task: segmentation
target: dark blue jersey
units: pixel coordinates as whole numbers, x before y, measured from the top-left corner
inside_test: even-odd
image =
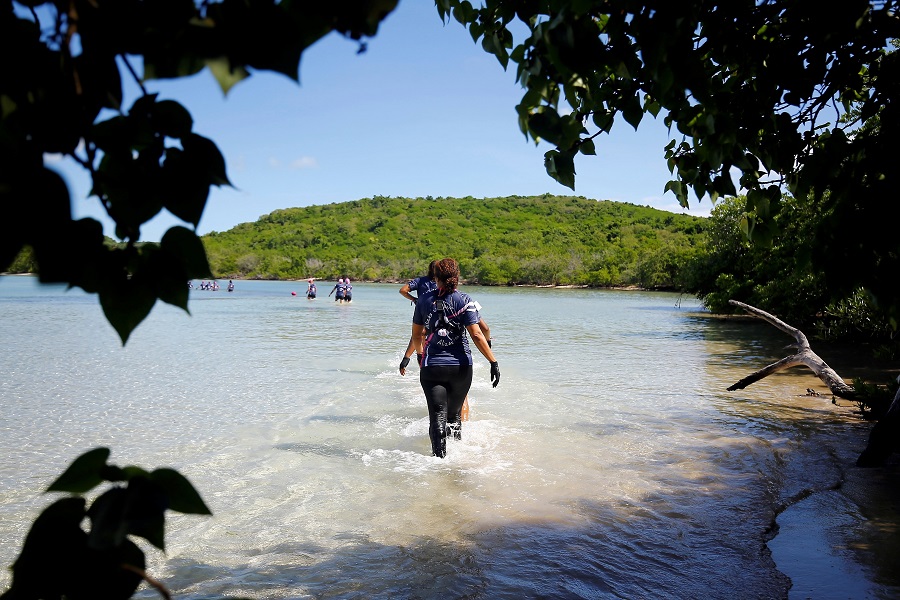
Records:
[[[436,289],[419,296],[413,317],[413,323],[424,326],[426,330],[426,337],[424,345],[424,355],[420,366],[472,365],[472,359],[466,330],[467,326],[477,324],[480,319],[476,303],[466,294],[457,290],[450,294],[440,295],[440,291]]]
[[[431,277],[426,275],[409,281],[408,286],[410,291],[416,291],[418,298],[430,291],[437,289],[437,284]]]

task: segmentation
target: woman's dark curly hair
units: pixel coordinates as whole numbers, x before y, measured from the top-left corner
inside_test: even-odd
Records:
[[[448,257],[437,262],[435,266],[434,275],[437,280],[439,280],[446,291],[451,292],[457,289],[459,282],[459,266],[456,260]]]

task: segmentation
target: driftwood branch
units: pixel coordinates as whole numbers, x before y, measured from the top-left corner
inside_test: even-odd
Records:
[[[758,371],[727,388],[730,391],[741,389],[773,373],[796,365],[806,365],[826,384],[834,395],[849,400],[856,400],[857,392],[853,387],[845,383],[842,378],[811,350],[806,336],[799,330],[787,324],[766,312],[735,300],[729,300],[730,304],[737,306],[749,313],[764,320],[793,337],[796,341],[797,352],[774,363]],[[894,452],[900,451],[900,389],[898,389],[886,414],[880,418],[871,431],[867,446],[857,459],[856,465],[860,467],[875,467],[883,465]]]
[[[726,389],[730,391],[742,389],[763,378],[776,372],[795,366],[804,365],[810,368],[829,388],[834,396],[850,400],[856,399],[856,390],[848,384],[811,349],[807,338],[800,330],[785,323],[773,315],[754,307],[735,300],[730,300],[729,303],[740,308],[753,315],[766,321],[795,339],[797,352],[778,361],[744,378]]]

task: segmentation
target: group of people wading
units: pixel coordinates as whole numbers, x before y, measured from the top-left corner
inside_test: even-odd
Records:
[[[337,283],[328,295],[329,297],[335,292],[335,301],[340,303],[352,301],[352,286],[349,277],[342,278],[339,278]]]
[[[429,414],[429,431],[433,456],[446,457],[446,439],[449,431],[456,440],[461,438],[461,426],[468,412],[467,395],[472,383],[473,362],[468,339],[469,335],[482,355],[490,362],[490,379],[494,388],[498,385],[500,378],[499,366],[491,347],[490,329],[480,316],[481,306],[465,293],[458,290],[459,266],[455,259],[447,258],[431,262],[428,275],[412,280],[400,289],[400,294],[415,303],[410,341],[399,366],[400,375],[405,375],[411,356],[415,352],[420,369],[420,382],[427,402]]]
[[[333,294],[335,294],[335,300],[340,303],[348,302],[352,302],[352,286],[349,277],[343,277],[338,279],[337,283],[328,294],[329,298]],[[308,287],[306,293],[307,300],[314,300],[317,296],[317,286],[311,277],[308,281]],[[297,294],[293,291],[293,295]]]

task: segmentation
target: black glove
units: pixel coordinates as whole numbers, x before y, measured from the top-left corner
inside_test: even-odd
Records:
[[[410,357],[404,357],[401,362],[399,368],[401,370],[405,370],[408,365],[410,361]]]
[[[494,388],[499,384],[500,376],[499,365],[496,361],[491,363],[490,377]]]

